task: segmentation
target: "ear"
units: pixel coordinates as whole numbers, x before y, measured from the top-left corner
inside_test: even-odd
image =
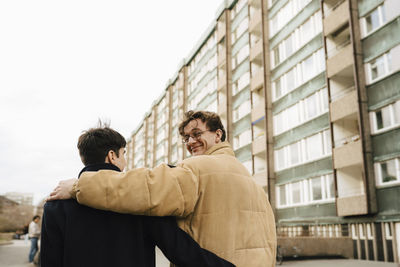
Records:
[[[222,142],[221,141],[222,135],[222,131],[223,130],[219,129],[216,131],[216,135],[215,139],[216,143]]]
[[[114,163],[116,156],[114,151],[113,150],[109,150],[109,151],[106,156],[105,161],[107,163],[109,163],[114,164]]]

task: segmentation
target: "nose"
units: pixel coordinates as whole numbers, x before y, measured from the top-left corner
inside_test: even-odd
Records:
[[[197,139],[191,136],[190,136],[188,140],[188,145],[195,143],[197,140]]]

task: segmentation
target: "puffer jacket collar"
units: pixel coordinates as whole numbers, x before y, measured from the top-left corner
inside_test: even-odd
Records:
[[[230,144],[226,141],[224,141],[213,146],[204,153],[206,155],[227,154],[225,155],[228,155],[235,156],[234,152]]]

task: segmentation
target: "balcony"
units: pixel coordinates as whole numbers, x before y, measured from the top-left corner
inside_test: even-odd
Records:
[[[358,113],[358,98],[356,89],[351,91],[340,98],[336,98],[335,101],[330,103],[330,108],[331,112],[330,114],[332,123],[333,122],[334,122],[345,118]]]
[[[327,74],[329,78],[330,78],[336,75],[347,76],[351,75],[353,73],[343,73],[343,70],[351,69],[349,70],[352,71],[352,66],[354,65],[354,61],[353,50],[351,44],[347,44],[346,46],[339,51],[332,57],[327,59]]]
[[[226,114],[227,110],[227,105],[226,100],[220,100],[218,104],[218,114],[221,115]]]
[[[252,33],[257,33],[258,35],[262,33],[262,29],[261,25],[262,21],[262,17],[261,10],[258,10],[258,12],[256,12],[250,17],[249,26],[249,32]]]
[[[256,155],[265,151],[266,149],[266,136],[265,134],[253,140],[252,147],[252,151],[253,155]]]
[[[267,181],[268,177],[267,179],[267,173],[266,171],[262,171],[262,172],[257,173],[253,175],[253,178],[256,183],[261,186],[264,187],[268,185]]]
[[[218,43],[224,38],[226,34],[226,30],[225,23],[218,22],[222,24],[220,25],[218,25],[217,34],[217,43]]]
[[[226,80],[226,75],[221,75],[218,79],[218,84],[217,89],[218,91],[222,91],[225,87],[226,88],[227,81]]]
[[[349,21],[349,17],[350,17],[348,0],[341,2],[331,10],[333,11],[331,12],[325,17],[323,22],[324,26],[324,32],[325,36],[328,36],[334,33]]]
[[[345,197],[341,197],[337,198],[336,202],[337,206],[337,215],[340,216],[348,216],[359,215],[368,214],[367,198],[365,194],[362,194],[353,196]]]
[[[260,119],[265,116],[265,105],[264,101],[259,101],[261,102],[254,106],[251,112],[251,121],[254,122]]]
[[[222,48],[224,49],[219,49],[218,52],[218,66],[220,66],[224,64],[225,64],[226,60],[226,48]]]
[[[261,7],[261,1],[259,0],[249,0],[248,3],[249,6],[257,7]]]
[[[262,65],[263,47],[263,42],[260,40],[257,42],[252,46],[251,45],[250,54],[250,61],[253,62],[257,63],[258,65]]]
[[[264,79],[264,74],[263,69],[260,69],[256,74],[251,77],[250,87],[252,91],[256,90],[262,87],[263,87]]]
[[[349,143],[339,147],[337,147],[333,149],[334,162],[334,168],[337,169],[353,166],[355,166],[362,165],[363,161],[362,144],[361,140],[357,140],[357,141]]]

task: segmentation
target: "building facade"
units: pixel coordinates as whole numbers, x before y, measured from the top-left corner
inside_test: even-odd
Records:
[[[216,17],[189,55],[185,58],[159,98],[153,104],[128,142],[128,168],[153,167],[161,163],[175,164],[189,155],[180,141],[178,125],[186,110],[209,110],[219,114],[226,128],[228,140],[232,145],[237,157],[247,168],[257,183],[264,188],[275,211],[279,241],[286,248],[288,255],[339,255],[361,259],[400,262],[400,2],[396,0],[226,0],[216,13]]]
[[[4,198],[5,197],[21,205],[26,205],[33,206],[33,200],[34,194],[32,193],[28,193],[12,192],[8,192],[4,194]]]

